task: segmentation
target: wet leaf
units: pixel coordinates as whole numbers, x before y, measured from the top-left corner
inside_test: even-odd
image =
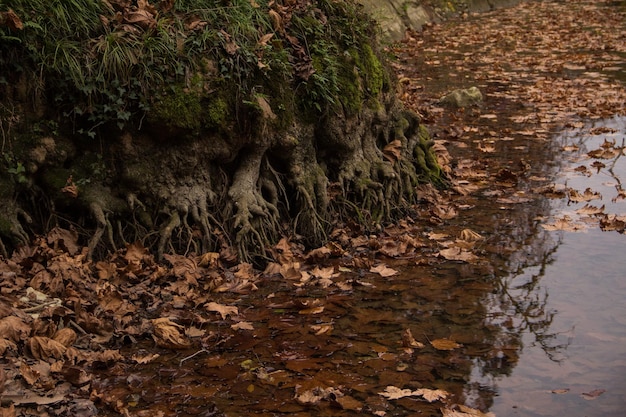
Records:
[[[419,389],[413,392],[416,395],[421,396],[429,402],[433,403],[432,402],[446,399],[450,395],[447,391],[441,390]]]
[[[581,397],[586,400],[594,400],[598,398],[601,395],[607,391],[604,389],[595,389],[595,390],[581,394]]]
[[[593,200],[602,198],[600,194],[591,190],[590,188],[587,188],[582,194],[576,190],[570,189],[568,193],[569,200],[573,202],[587,202]]]
[[[148,354],[142,355],[138,354],[132,355],[131,359],[139,364],[144,364],[149,363],[156,359],[160,357],[160,355],[156,353],[152,354]]]
[[[555,389],[551,391],[551,393],[556,394],[564,394],[570,391],[570,389],[569,388],[565,388],[563,389]]]
[[[318,306],[310,308],[301,310],[298,313],[302,315],[309,315],[318,314],[324,311],[324,306]]]
[[[540,225],[546,230],[551,231],[567,231],[574,232],[584,230],[586,229],[586,226],[574,223],[572,219],[568,216],[564,216],[563,218],[558,219],[553,223]]]
[[[383,392],[379,392],[378,394],[390,400],[393,400],[411,396],[413,395],[413,391],[410,389],[401,389],[397,387],[393,386],[387,386]]]
[[[440,410],[444,417],[495,417],[495,414],[491,412],[485,413],[481,412],[480,410],[471,408],[463,405],[456,405],[452,407],[445,407]]]
[[[250,322],[243,321],[235,324],[231,325],[231,328],[234,330],[254,330],[254,327],[252,323]]]
[[[452,246],[452,247],[438,251],[438,256],[442,257],[448,260],[460,261],[472,263],[478,260],[478,257],[472,253],[468,251],[456,246]]]
[[[444,338],[442,339],[437,339],[430,341],[430,343],[435,349],[440,350],[454,350],[454,349],[462,347],[463,345],[457,343],[452,340]]]
[[[341,397],[336,398],[336,402],[343,410],[362,411],[363,405],[361,402],[350,396],[345,395]]]
[[[398,274],[398,271],[394,270],[395,269],[390,268],[383,264],[380,264],[370,269],[370,272],[379,274],[383,277],[389,277]]]
[[[210,302],[205,305],[207,311],[217,312],[221,315],[222,319],[226,319],[230,315],[238,315],[239,313],[237,307],[224,305],[214,302]]]
[[[409,348],[423,348],[424,344],[415,340],[410,329],[406,329],[402,334],[402,343],[404,347]]]
[[[597,207],[587,204],[585,206],[581,208],[576,211],[577,214],[586,215],[596,215],[601,214],[603,213],[605,209],[605,205],[601,206],[602,207]]]

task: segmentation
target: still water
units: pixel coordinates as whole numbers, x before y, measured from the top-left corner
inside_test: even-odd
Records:
[[[626,237],[614,231],[602,231],[594,224],[590,224],[587,230],[577,232],[555,231],[550,232],[556,244],[547,261],[541,265],[527,268],[517,275],[505,278],[512,287],[535,281],[534,291],[545,297],[545,313],[552,315],[550,328],[554,338],[546,349],[529,328],[522,333],[522,346],[519,361],[508,377],[485,377],[475,369],[471,378],[478,383],[498,387],[492,410],[497,415],[550,416],[564,413],[569,416],[622,416],[626,407]],[[623,198],[616,198],[626,176],[626,156],[622,153],[604,164],[608,166],[594,173],[577,171],[577,167],[588,165],[595,160],[586,156],[587,152],[600,148],[606,140],[622,147],[626,136],[626,118],[622,117],[588,123],[582,128],[569,130],[556,137],[555,142],[567,150],[576,145],[578,151],[566,152],[555,182],[582,191],[589,188],[602,195],[602,199],[591,201],[597,206],[604,206],[607,213],[626,214],[626,204]],[[566,215],[576,218],[578,209],[588,203],[567,203],[567,198],[553,200],[550,214],[558,219]],[[604,131],[604,134],[589,135],[590,131]]]

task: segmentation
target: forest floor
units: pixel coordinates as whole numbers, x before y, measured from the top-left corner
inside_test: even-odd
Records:
[[[545,144],[558,129],[582,127],[585,121],[626,114],[626,34],[622,28],[626,12],[613,1],[525,2],[514,8],[481,15],[467,15],[408,35],[405,41],[390,48],[405,104],[420,114],[437,141],[437,150],[453,186],[444,192],[426,184],[419,189],[422,199],[413,216],[375,233],[356,230],[347,224],[334,230],[327,245],[306,252],[295,238],[285,237],[272,251],[274,259],[263,272],[236,262],[233,248],[195,256],[167,255],[162,263],[137,243],[94,263],[87,260],[74,232],[57,228],[0,262],[0,416],[69,415],[239,415],[252,409],[259,415],[303,415],[352,415],[358,411],[376,415],[405,415],[412,406],[392,404],[404,397],[422,397],[432,413],[453,416],[483,415],[480,411],[453,405],[451,394],[439,389],[404,390],[345,382],[334,387],[316,371],[325,367],[320,357],[338,347],[331,335],[359,333],[357,328],[340,328],[332,322],[339,309],[354,302],[351,294],[368,292],[368,276],[394,277],[405,264],[435,267],[449,261],[478,265],[482,256],[476,245],[483,237],[470,226],[450,228],[447,223],[471,209],[471,197],[479,194],[498,206],[521,203],[532,192],[566,197],[573,201],[593,201],[593,190],[554,189],[524,155],[525,149],[506,149],[513,138]],[[450,339],[404,332],[398,352],[376,351],[378,358],[401,373],[397,359],[411,357],[413,350],[428,349],[446,352],[461,346]],[[438,100],[453,89],[467,89],[476,85],[484,98],[478,105],[460,108],[442,106]],[[624,154],[624,143],[614,142],[595,150],[586,169],[589,174]],[[597,209],[593,214],[597,227],[624,233],[626,216]],[[543,225],[562,230],[575,227],[570,218]],[[198,374],[181,373],[179,367],[202,360]],[[507,164],[496,164],[489,156],[496,152],[510,152]],[[519,183],[531,181],[538,185],[520,192]],[[175,386],[158,381],[180,378],[184,381]],[[467,159],[468,148],[485,158]],[[626,193],[620,188],[614,198],[625,199]],[[370,322],[357,316],[354,326]],[[198,382],[205,377],[219,383],[205,384]],[[363,352],[367,343],[352,343]],[[506,120],[500,114],[507,107]]]

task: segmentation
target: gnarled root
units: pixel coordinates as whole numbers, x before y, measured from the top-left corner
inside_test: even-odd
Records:
[[[8,257],[7,249],[1,239],[3,236],[7,238],[11,241],[12,246],[16,247],[22,245],[28,244],[29,240],[28,234],[23,227],[19,217],[21,217],[26,224],[33,222],[31,218],[27,213],[12,202],[11,202],[0,211],[0,252],[3,256]]]
[[[265,152],[265,148],[252,148],[244,155],[234,176],[232,184],[228,192],[228,196],[232,201],[234,212],[232,216],[233,229],[237,230],[235,240],[241,259],[247,261],[251,259],[250,250],[258,251],[257,255],[264,256],[266,251],[266,246],[273,240],[279,229],[279,212],[275,204],[265,199],[260,190],[262,183],[260,179],[260,169]]]

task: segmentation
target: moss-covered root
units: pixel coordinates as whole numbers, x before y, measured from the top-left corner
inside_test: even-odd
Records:
[[[232,202],[232,230],[237,230],[235,239],[241,260],[249,261],[252,257],[250,251],[254,251],[261,256],[265,255],[267,245],[272,241],[278,232],[279,213],[276,205],[265,199],[260,190],[260,170],[266,148],[253,147],[244,151],[233,179],[228,195]]]

